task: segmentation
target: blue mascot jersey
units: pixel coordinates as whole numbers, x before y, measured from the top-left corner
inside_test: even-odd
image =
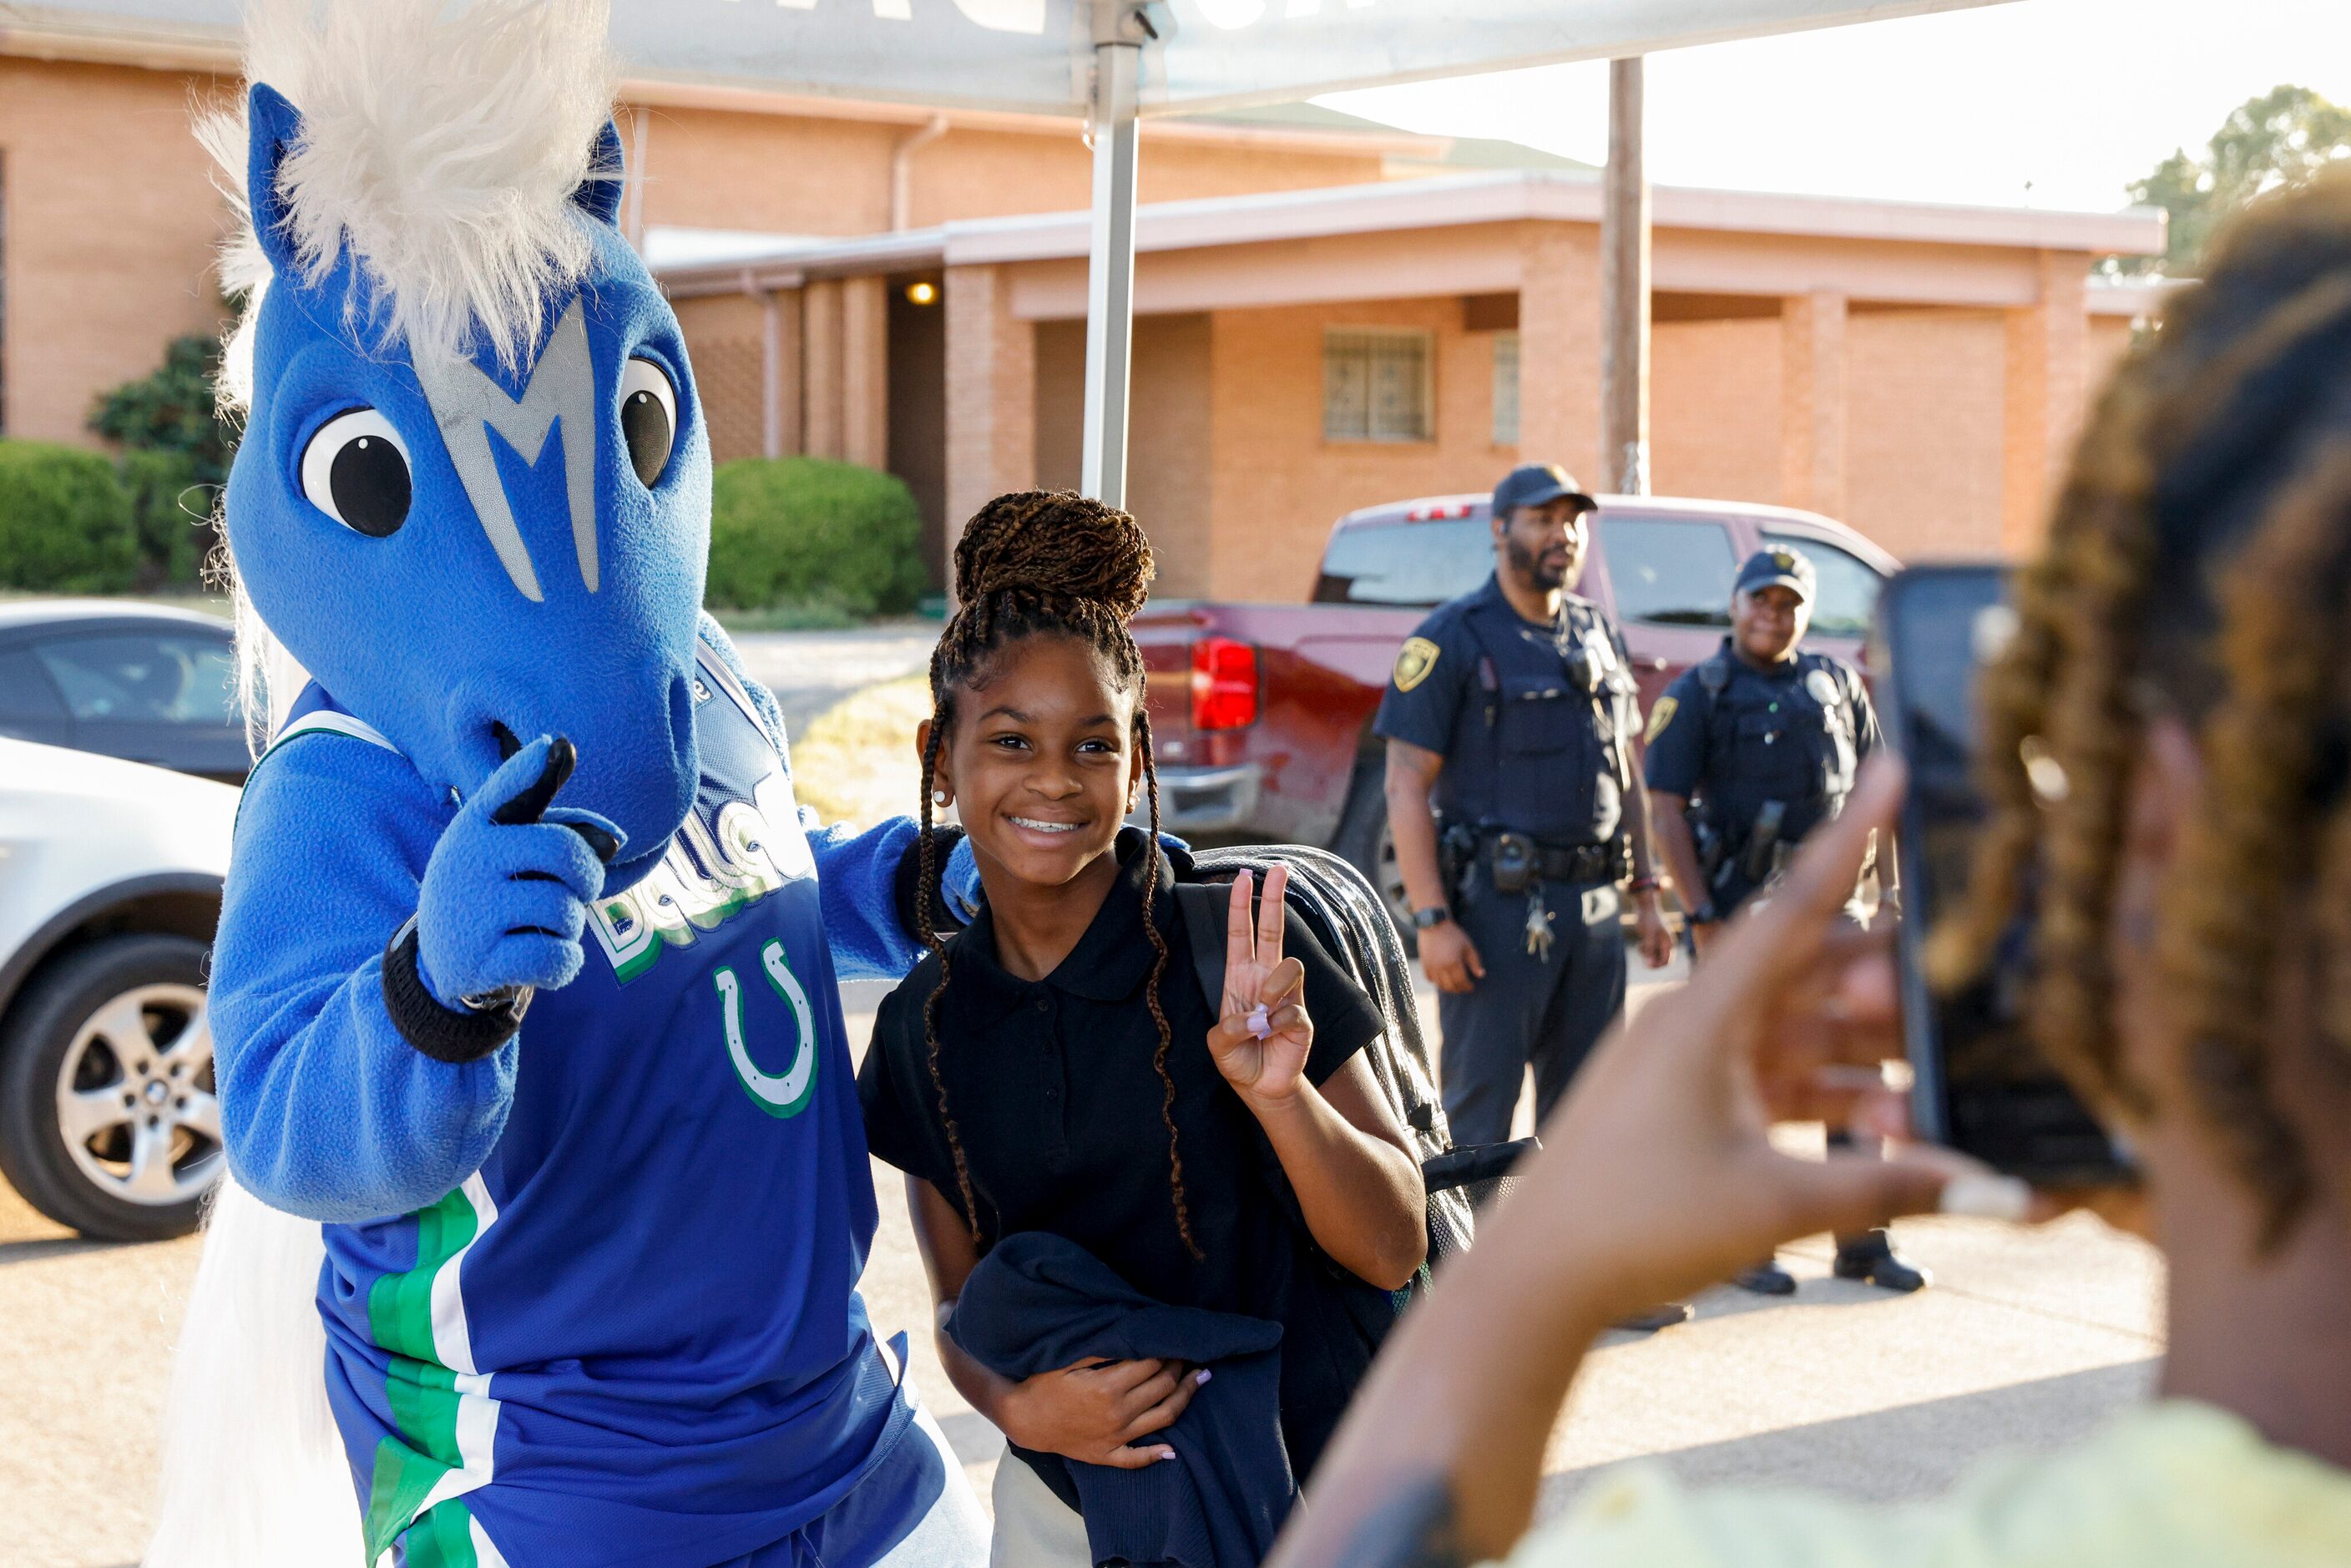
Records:
[[[841,1499],[913,1418],[854,1290],[876,1225],[875,1199],[814,868],[782,757],[734,675],[704,651],[695,692],[702,777],[695,804],[660,864],[643,883],[592,906],[580,977],[532,1000],[521,1030],[510,1113],[481,1170],[423,1210],[370,1224],[328,1224],[319,1301],[329,1333],[328,1388],[360,1491],[371,1564],[397,1538],[405,1563],[709,1563],[779,1540]],[[312,687],[280,738],[322,728],[384,745]]]

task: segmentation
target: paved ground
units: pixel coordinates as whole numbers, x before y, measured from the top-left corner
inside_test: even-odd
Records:
[[[1600,1464],[1649,1455],[1692,1477],[1823,1486],[1865,1498],[1900,1498],[1936,1490],[1987,1450],[2063,1443],[2146,1387],[2160,1346],[2160,1263],[2149,1249],[2084,1218],[2031,1233],[1979,1222],[1928,1221],[1901,1229],[1902,1245],[1938,1273],[1934,1290],[1900,1300],[1827,1278],[1828,1241],[1814,1238],[1782,1255],[1802,1283],[1793,1301],[1768,1302],[1724,1289],[1701,1299],[1696,1322],[1647,1340],[1619,1337],[1596,1352],[1547,1453],[1545,1508],[1555,1508]],[[12,1568],[114,1568],[136,1562],[148,1527],[162,1387],[199,1242],[119,1248],[82,1242],[50,1226],[0,1186],[0,1563]],[[863,1286],[878,1330],[910,1333],[916,1385],[937,1413],[984,1499],[1002,1442],[946,1384],[930,1347],[928,1292],[907,1231],[897,1174],[876,1165],[883,1223]],[[909,624],[847,633],[747,634],[739,640],[755,674],[777,688],[797,730],[848,690],[921,669],[935,630]],[[852,1043],[862,1050],[881,987],[844,987]],[[1634,1005],[1658,992],[1638,984]]]
[[[938,632],[938,622],[907,619],[845,632],[735,632],[732,637],[752,675],[775,692],[790,732],[797,735],[817,716],[854,689],[925,670]]]
[[[1600,1464],[1653,1455],[1691,1478],[1823,1486],[1863,1498],[1902,1498],[1938,1490],[1979,1456],[2000,1448],[2061,1444],[2147,1387],[2159,1347],[2160,1264],[2149,1249],[2085,1219],[2028,1233],[1982,1222],[1935,1220],[1903,1228],[1902,1244],[1938,1272],[1936,1288],[1903,1300],[1828,1278],[1825,1237],[1782,1254],[1802,1284],[1792,1301],[1768,1302],[1725,1289],[1708,1294],[1693,1324],[1646,1340],[1618,1336],[1596,1353],[1548,1452],[1545,1509],[1556,1507]],[[136,1562],[150,1516],[155,1438],[175,1325],[198,1256],[195,1239],[136,1248],[92,1245],[65,1236],[0,1187],[0,1562],[15,1568],[113,1568]],[[896,1173],[876,1164],[883,1223],[863,1285],[877,1329],[910,1334],[914,1376],[985,1498],[1002,1442],[947,1385],[930,1347],[928,1292],[906,1228]],[[852,1039],[862,1047],[881,987],[845,987]]]

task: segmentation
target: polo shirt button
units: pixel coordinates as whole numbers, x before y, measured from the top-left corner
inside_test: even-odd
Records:
[[[1052,1007],[1050,998],[1040,996],[1035,1002],[1036,1009],[1040,1012],[1049,1012]]]

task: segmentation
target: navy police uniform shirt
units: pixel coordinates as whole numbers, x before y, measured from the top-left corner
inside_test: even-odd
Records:
[[[1572,594],[1563,596],[1559,621],[1550,628],[1523,619],[1491,576],[1479,590],[1437,608],[1404,644],[1375,719],[1374,733],[1443,755],[1436,801],[1447,821],[1522,833],[1556,847],[1611,842],[1621,830],[1624,789],[1631,782],[1625,746],[1638,721],[1636,692],[1622,637],[1596,605]]]
[[[1859,763],[1879,744],[1878,724],[1864,684],[1854,667],[1827,653],[1802,652],[1767,672],[1735,654],[1727,637],[1714,656],[1679,675],[1656,705],[1646,734],[1646,777],[1649,789],[1688,799],[1693,821],[1708,827],[1726,848],[1725,861],[1737,859],[1767,801],[1781,801],[1784,810],[1778,840],[1792,845],[1835,813],[1853,787]],[[1752,889],[1735,872],[1714,889],[1716,907],[1725,914]]]

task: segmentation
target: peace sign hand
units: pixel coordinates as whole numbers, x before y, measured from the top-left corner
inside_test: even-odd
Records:
[[[1264,894],[1253,925],[1251,912],[1252,875],[1243,870],[1232,883],[1223,993],[1218,1021],[1208,1036],[1209,1051],[1220,1072],[1246,1100],[1269,1104],[1290,1100],[1300,1089],[1314,1034],[1303,998],[1303,967],[1298,959],[1282,957],[1287,869],[1278,864],[1267,873]]]

